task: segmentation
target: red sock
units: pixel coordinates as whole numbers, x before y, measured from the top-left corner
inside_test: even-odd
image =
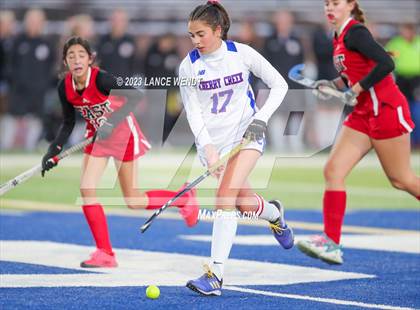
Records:
[[[97,248],[102,250],[111,255],[114,255],[111,244],[108,229],[106,217],[103,208],[101,204],[94,204],[90,205],[84,205],[82,208],[87,221],[91,230],[93,236],[95,240]]]
[[[163,206],[166,202],[175,196],[178,192],[165,190],[150,190],[152,191],[147,191],[146,194],[148,198],[148,204],[146,208],[147,209],[158,209]],[[174,206],[181,207],[185,206],[189,198],[189,193],[187,192],[179,198],[174,202]]]
[[[416,200],[420,200],[420,196],[415,197],[418,199]]]
[[[323,205],[324,225],[324,231],[326,235],[336,243],[339,244],[341,235],[341,230],[345,211],[346,205],[346,191],[330,191],[326,190],[324,193]]]

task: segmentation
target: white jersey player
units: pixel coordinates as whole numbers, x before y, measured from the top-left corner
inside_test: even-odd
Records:
[[[211,266],[206,266],[206,273],[199,278],[188,282],[187,287],[203,295],[220,295],[223,279],[224,265],[228,257],[236,231],[238,214],[236,208],[241,212],[254,212],[258,217],[268,221],[278,242],[287,250],[293,246],[293,233],[284,220],[283,208],[279,200],[266,201],[252,190],[248,181],[248,177],[263,152],[265,144],[264,134],[268,120],[284,99],[288,88],[287,83],[268,61],[252,48],[246,45],[227,40],[227,35],[230,25],[229,16],[221,4],[216,1],[210,1],[203,5],[197,6],[190,15],[188,27],[190,36],[195,47],[186,57],[180,65],[180,78],[190,79],[195,78],[202,80],[195,86],[180,86],[181,93],[190,126],[195,137],[198,153],[208,167],[216,163],[221,155],[227,153],[241,142],[243,136],[251,140],[238,154],[230,158],[225,168],[217,170],[215,174],[220,179],[216,200],[217,216],[214,221],[211,254]],[[263,80],[270,89],[270,95],[261,109],[257,110],[253,93],[249,81],[249,77],[251,73]]]
[[[221,41],[221,45],[214,51],[208,54],[201,54],[197,48],[191,51],[180,65],[180,77],[201,79],[197,86],[187,86],[181,87],[181,94],[191,128],[196,138],[196,144],[199,151],[206,145],[211,144],[215,145],[221,155],[227,152],[236,144],[240,142],[246,130],[254,119],[267,123],[268,120],[281,103],[287,91],[287,84],[280,74],[268,61],[252,48],[247,45],[231,41]],[[257,110],[253,92],[249,82],[251,72],[256,76],[261,78],[271,90],[270,95],[261,110]],[[252,144],[246,148],[254,148],[262,152],[264,145],[263,140]]]

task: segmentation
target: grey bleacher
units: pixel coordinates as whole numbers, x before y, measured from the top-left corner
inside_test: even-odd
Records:
[[[87,13],[97,18],[106,16],[110,10],[120,7],[126,8],[134,19],[160,20],[164,19],[181,20],[186,19],[188,14],[196,5],[204,3],[206,1],[188,0],[67,0],[2,0],[2,7],[12,9],[23,10],[30,7],[37,7],[53,11],[65,11],[70,14]],[[304,22],[315,22],[323,20],[323,1],[317,0],[222,0],[223,5],[227,8],[233,20],[237,20],[252,16],[259,20],[267,20],[270,13],[280,9],[289,9],[296,13],[298,20]],[[393,23],[410,22],[418,22],[420,18],[420,0],[359,0],[369,19],[375,22]]]

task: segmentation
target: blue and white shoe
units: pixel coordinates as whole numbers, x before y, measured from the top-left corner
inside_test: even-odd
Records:
[[[210,269],[208,265],[204,265],[205,270],[206,272],[200,277],[194,280],[187,281],[186,287],[202,295],[209,296],[221,296],[221,291],[223,280],[219,280],[216,276]]]
[[[293,247],[294,243],[294,237],[293,230],[289,227],[287,225],[284,216],[284,209],[280,201],[276,200],[271,200],[273,201],[268,201],[273,204],[279,209],[280,213],[280,217],[274,222],[270,222],[270,229],[272,230],[273,234],[276,239],[284,249],[289,249]]]

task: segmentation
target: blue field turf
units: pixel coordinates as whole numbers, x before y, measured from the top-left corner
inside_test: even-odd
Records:
[[[331,266],[303,255],[295,248],[289,251],[285,251],[276,246],[266,246],[234,245],[231,254],[231,258],[313,267],[341,271],[364,273],[377,276],[372,279],[359,279],[272,286],[268,285],[246,286],[256,290],[354,301],[372,304],[380,304],[392,306],[420,308],[420,255],[397,252],[345,249],[345,264],[341,266]],[[145,287],[72,287],[0,288],[0,309],[30,308],[32,309],[85,308],[138,309],[160,308],[175,309],[197,309],[234,308],[259,309],[263,308],[278,309],[330,309],[352,308],[335,304],[281,297],[276,297],[226,290],[221,297],[204,298],[181,286],[161,286],[161,297],[157,300],[150,300],[145,297]],[[208,256],[210,251],[210,243],[180,239],[177,235],[211,235],[212,224],[203,222],[192,229],[186,229],[182,221],[162,219],[157,220],[146,234],[140,234],[138,229],[145,219],[120,216],[108,216],[113,246],[117,248]],[[33,240],[92,246],[92,239],[82,213],[27,212],[22,214],[0,214],[0,240]],[[372,227],[420,230],[420,212],[410,211],[358,211],[349,213],[346,217],[345,224]],[[44,275],[86,274],[94,271],[84,271],[44,266],[40,263],[27,264],[2,260],[0,266],[0,285],[2,275],[8,274],[23,275]],[[323,216],[317,211],[290,211],[286,214],[290,220],[313,222],[321,222]],[[264,235],[269,234],[268,228],[262,227],[238,226],[238,235]],[[295,230],[295,234],[306,234],[314,232],[303,230]]]

